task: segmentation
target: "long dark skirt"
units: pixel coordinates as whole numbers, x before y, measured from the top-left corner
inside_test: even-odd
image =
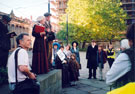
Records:
[[[43,55],[46,53],[41,52],[39,53],[33,53],[32,67],[32,71],[37,74],[43,74],[49,72],[48,65],[48,61],[47,56]]]
[[[39,50],[41,51],[35,52],[33,52],[32,66],[32,71],[37,74],[43,74],[49,72],[48,60],[47,55],[46,46],[46,42],[43,43],[45,44],[41,46],[44,46],[40,48],[43,48]]]
[[[70,76],[69,78],[70,74],[69,76],[68,64],[63,64],[62,73],[62,87],[66,87],[70,85]]]

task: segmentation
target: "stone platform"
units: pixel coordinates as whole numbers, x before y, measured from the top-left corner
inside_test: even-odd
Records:
[[[50,72],[46,74],[38,75],[38,77],[37,78],[40,83],[40,94],[62,94],[62,83],[61,74],[61,70],[52,70],[54,71],[50,71]]]
[[[62,94],[62,84],[61,80],[62,82],[61,75],[61,70],[54,70],[50,71],[50,72],[46,74],[38,75],[37,79],[40,83],[40,94]],[[8,83],[1,86],[0,87],[0,94],[11,94],[10,90],[9,89],[8,84]]]

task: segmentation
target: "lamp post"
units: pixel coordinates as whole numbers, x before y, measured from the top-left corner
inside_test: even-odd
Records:
[[[67,37],[67,46],[68,44],[68,13],[66,16],[66,25]]]
[[[48,0],[48,13],[50,13],[50,0]]]

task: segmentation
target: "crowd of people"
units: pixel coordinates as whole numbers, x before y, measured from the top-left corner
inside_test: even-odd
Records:
[[[35,37],[32,53],[33,53],[32,60],[32,66],[30,66],[29,61],[27,50],[29,49],[31,45],[31,41],[29,36],[27,33],[23,33],[17,36],[16,41],[18,46],[12,53],[9,57],[9,60],[8,58],[8,54],[10,47],[10,38],[12,38],[17,35],[14,33],[9,33],[8,28],[7,30],[7,25],[11,20],[11,18],[5,15],[2,17],[2,21],[0,21],[1,34],[0,35],[0,67],[5,69],[7,64],[8,71],[8,75],[9,85],[10,89],[14,92],[16,89],[16,84],[20,82],[26,82],[26,79],[30,79],[34,80],[36,86],[37,91],[35,91],[35,94],[39,94],[39,86],[40,86],[38,81],[36,81],[36,75],[48,73],[50,70],[55,69],[61,69],[62,71],[62,87],[70,86],[74,86],[79,79],[78,77],[80,76],[79,69],[81,69],[80,57],[79,52],[78,42],[74,41],[71,43],[72,47],[69,45],[64,46],[59,44],[55,39],[55,34],[51,27],[50,20],[51,14],[49,13],[45,13],[44,16],[39,16],[37,19],[37,24],[34,25],[32,32],[33,37]],[[97,79],[96,71],[98,67],[99,69],[99,76],[100,74],[99,80],[101,81],[106,80],[107,85],[112,85],[116,87],[120,87],[130,82],[134,82],[135,80],[135,63],[134,59],[135,53],[134,45],[135,35],[135,24],[132,24],[127,31],[127,39],[122,40],[120,46],[121,44],[121,49],[117,56],[112,44],[109,44],[108,50],[104,51],[102,43],[97,45],[95,40],[91,40],[91,45],[88,46],[86,54],[87,63],[87,67],[89,71],[88,79],[93,79],[91,78]],[[103,72],[104,64],[108,61],[108,62],[110,69],[106,75],[106,79],[103,79]],[[22,92],[19,94],[30,94],[31,90],[27,92]],[[7,61],[8,59],[8,63],[6,63]]]
[[[64,50],[64,46],[61,46],[59,50],[56,51],[56,53],[54,53],[54,61],[55,65],[54,68],[59,69],[63,70],[62,71],[62,87],[66,87],[72,85],[70,86],[75,85],[76,85],[76,81],[78,80],[79,74],[80,63],[77,61],[80,60],[79,51],[78,46],[77,48],[77,43],[75,40],[72,44],[72,48],[71,49],[70,45],[67,45]],[[54,48],[55,47],[54,49],[58,48],[58,44],[57,46],[55,42]]]
[[[32,94],[39,94],[39,83],[40,82],[36,81],[36,76],[39,74],[44,74],[50,71],[52,67],[52,44],[55,37],[54,31],[52,31],[52,26],[51,28],[50,20],[51,14],[49,13],[45,13],[44,16],[40,16],[37,18],[37,22],[33,27],[32,36],[36,38],[35,39],[32,52],[33,52],[32,62],[32,66],[30,66],[29,61],[27,50],[31,47],[31,40],[29,34],[25,33],[22,33],[16,37],[17,48],[16,48],[8,58],[8,53],[10,49],[10,38],[11,38],[17,35],[14,32],[10,33],[7,26],[11,20],[11,19],[8,15],[4,15],[3,14],[2,19],[0,22],[1,33],[0,36],[0,53],[1,51],[0,58],[0,67],[6,69],[6,65],[8,70],[8,75],[9,87],[11,91],[13,91],[14,94],[31,94],[33,88],[38,91],[36,91]],[[27,87],[32,84],[35,87]],[[25,89],[29,88],[30,89],[26,91],[24,90],[21,89]],[[28,81],[28,79],[30,79],[33,81]],[[21,91],[18,91],[18,88],[19,88],[19,90],[23,90]],[[26,85],[27,86],[22,86],[22,85]],[[20,86],[21,83],[21,88]]]
[[[25,33],[22,33],[16,37],[17,48],[14,50],[8,58],[8,52],[10,48],[10,38],[11,38],[17,35],[13,33],[9,33],[7,26],[7,25],[11,20],[10,16],[4,15],[2,18],[2,20],[0,24],[2,29],[3,29],[1,34],[2,34],[0,38],[1,38],[5,39],[5,43],[4,41],[0,41],[1,43],[0,42],[1,53],[3,53],[0,57],[1,58],[0,67],[4,67],[6,70],[6,65],[8,70],[8,75],[9,87],[11,91],[15,94],[17,93],[15,92],[21,92],[18,94],[30,94],[31,90],[27,91],[17,91],[18,82],[19,83],[27,84],[27,79],[31,79],[34,80],[36,87],[37,91],[35,91],[35,94],[39,94],[39,83],[40,82],[36,81],[36,76],[40,74],[45,74],[49,72],[50,70],[55,69],[61,69],[62,71],[62,86],[64,87],[68,85],[76,85],[76,81],[77,81],[79,76],[80,60],[79,53],[78,44],[75,40],[72,44],[72,48],[70,48],[70,44],[69,46],[68,44],[64,50],[64,46],[60,45],[56,40],[55,42],[55,35],[53,31],[50,22],[51,13],[45,13],[44,16],[39,16],[37,19],[37,23],[33,26],[32,35],[34,37],[35,37],[34,43],[32,51],[33,55],[32,56],[32,64],[30,67],[29,60],[27,51],[31,46],[31,40],[29,34]],[[22,89],[24,88],[19,88]]]
[[[89,78],[90,80],[93,76],[94,79],[97,79],[97,74],[96,76],[97,72],[96,74],[97,67],[99,71],[98,70],[99,74],[99,80],[102,81],[106,79],[103,79],[103,73],[104,65],[108,60],[108,62],[110,69],[112,65],[115,58],[115,52],[112,44],[109,44],[108,49],[106,50],[103,49],[103,45],[101,43],[97,45],[96,41],[94,40],[92,40],[91,43],[92,44],[88,46],[86,54],[87,63],[87,67],[89,70],[88,80]]]

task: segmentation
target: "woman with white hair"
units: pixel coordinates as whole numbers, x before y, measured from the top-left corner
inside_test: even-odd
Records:
[[[128,83],[131,82],[135,82],[135,23],[130,25],[129,25],[126,36],[127,37],[130,48],[129,48],[125,50],[121,53],[120,54],[115,60],[110,70],[107,72],[106,77],[106,82],[108,85],[112,85],[116,87],[116,88],[119,87],[123,86]],[[125,93],[126,94],[132,94],[130,93]],[[110,94],[114,94],[112,93],[107,93]],[[119,94],[123,94],[123,93],[119,93]]]
[[[128,39],[122,39],[120,42],[120,51],[117,53],[116,58],[118,57],[121,52],[131,47],[129,45]]]
[[[128,39],[124,39],[122,40],[121,40],[120,44],[121,48],[120,46],[122,52],[124,50],[130,48],[129,44]]]
[[[32,64],[32,71],[37,74],[43,74],[48,72],[49,71],[48,66],[47,52],[46,47],[46,38],[45,27],[43,26],[45,22],[45,18],[44,16],[40,16],[37,18],[37,22],[39,22],[35,25],[34,25],[32,34],[35,38],[33,49],[33,53]]]

